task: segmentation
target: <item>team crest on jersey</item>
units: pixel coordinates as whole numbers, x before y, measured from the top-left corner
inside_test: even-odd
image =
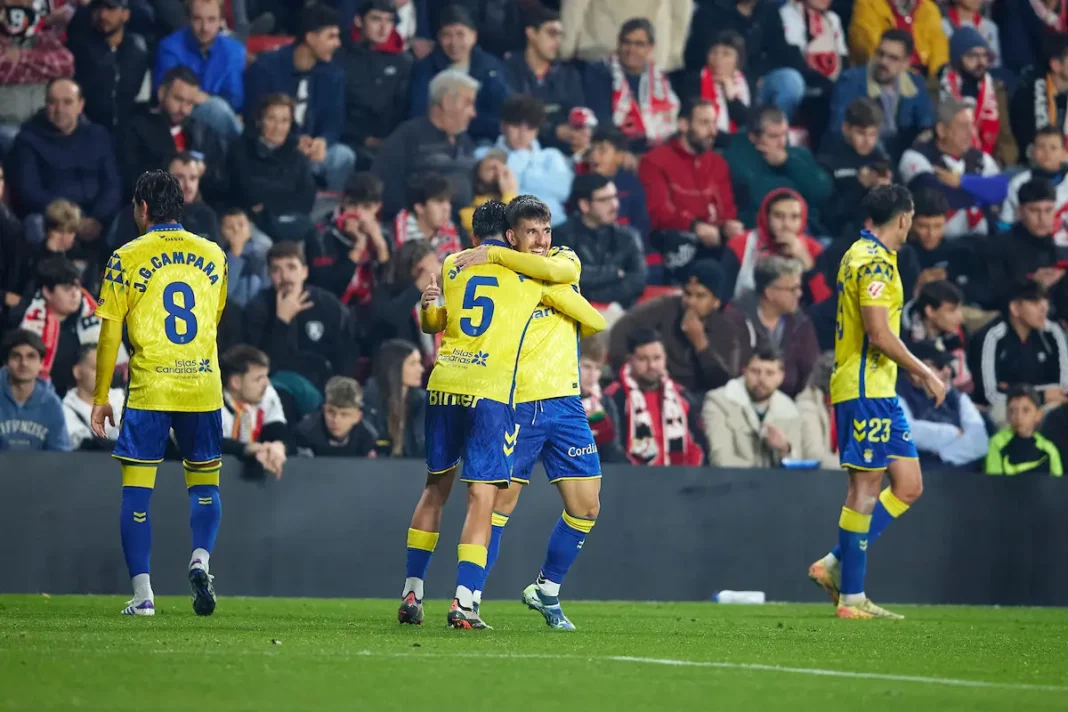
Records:
[[[871,463],[873,459],[873,451],[870,449],[865,449],[862,454],[865,463]]]
[[[314,342],[318,342],[323,336],[325,329],[323,323],[319,321],[311,321],[306,324],[306,332],[309,338]]]
[[[871,281],[867,287],[867,292],[872,299],[878,299],[885,289],[885,283],[878,281]]]

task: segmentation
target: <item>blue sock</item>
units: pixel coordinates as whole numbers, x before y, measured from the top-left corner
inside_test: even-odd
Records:
[[[487,547],[475,544],[466,544],[460,543],[458,547],[457,584],[456,598],[462,607],[469,609],[474,607],[474,593],[485,579],[487,555]]]
[[[210,555],[214,545],[222,513],[221,500],[219,487],[215,485],[196,485],[188,488],[190,504],[190,526],[192,534],[192,549],[205,549]]]
[[[888,486],[881,492],[878,500],[873,510],[867,539],[869,547],[874,543],[889,524],[908,510],[910,506],[894,495]],[[831,553],[837,560],[842,561],[840,544],[833,548]]]
[[[863,593],[866,570],[867,550],[869,543],[869,532],[872,516],[864,515],[843,506],[839,526],[839,546],[842,553],[841,564],[841,582],[840,591],[843,596],[859,594]]]
[[[582,548],[586,536],[593,528],[595,520],[583,519],[571,516],[565,510],[550,535],[546,554],[539,579],[539,586],[550,602],[558,596],[559,588]]]
[[[479,584],[477,591],[480,592],[484,590],[485,583],[499,555],[501,540],[504,529],[507,524],[509,516],[494,512],[492,515],[492,527],[491,538],[487,550],[487,559],[482,580]]]
[[[151,522],[149,516],[149,506],[153,488],[124,486],[122,490],[122,498],[120,518],[120,531],[124,555],[130,577],[150,573],[150,556],[152,541]]]

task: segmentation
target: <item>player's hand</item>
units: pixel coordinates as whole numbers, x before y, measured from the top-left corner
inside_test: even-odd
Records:
[[[116,426],[112,407],[110,403],[103,405],[93,405],[91,413],[91,428],[95,435],[100,438],[107,439],[106,426],[106,422],[112,427]]]
[[[681,323],[681,329],[694,347],[699,352],[705,350],[708,346],[708,340],[703,321],[694,310],[687,310],[684,314]]]
[[[459,270],[479,265],[486,264],[489,262],[488,255],[489,246],[479,246],[479,247],[463,251],[456,255],[454,263],[455,267]]]
[[[432,274],[430,282],[423,291],[421,301],[422,308],[425,310],[433,306],[442,293],[437,281],[437,276]]]
[[[934,399],[935,405],[937,408],[944,402],[946,395],[946,385],[941,376],[933,371],[932,372],[929,368],[923,378],[923,386],[928,395]]]
[[[764,427],[764,438],[768,446],[779,452],[782,457],[788,454],[791,448],[789,441],[781,430],[775,426],[767,423]]]
[[[298,294],[295,290],[285,292],[280,290],[276,297],[276,316],[284,323],[289,324],[300,313],[313,307],[314,303],[310,299],[308,291],[304,291]]]

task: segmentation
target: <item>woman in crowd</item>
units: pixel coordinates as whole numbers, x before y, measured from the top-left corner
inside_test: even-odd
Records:
[[[413,343],[398,338],[384,342],[374,361],[372,376],[364,386],[364,413],[378,433],[378,451],[395,457],[422,458],[425,454],[425,446],[423,422],[425,414],[425,392],[422,386],[425,369],[421,353]]]
[[[368,335],[370,345],[376,345],[390,339],[404,339],[416,345],[423,357],[425,366],[431,365],[436,356],[440,335],[427,335],[421,331],[419,314],[421,295],[433,275],[441,275],[441,262],[431,244],[425,240],[413,240],[402,245],[389,262],[382,266],[370,304],[371,325]]]

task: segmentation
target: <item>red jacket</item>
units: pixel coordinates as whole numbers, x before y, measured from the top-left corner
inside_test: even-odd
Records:
[[[652,230],[691,230],[694,221],[699,220],[718,225],[738,216],[730,178],[728,163],[719,155],[710,151],[698,156],[685,149],[677,136],[667,143],[653,149],[642,158],[639,167],[639,177],[645,189]]]

